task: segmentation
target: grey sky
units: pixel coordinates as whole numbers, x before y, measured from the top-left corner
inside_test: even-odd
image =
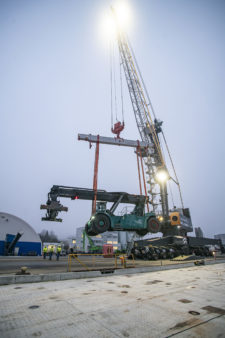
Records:
[[[0,170],[1,188],[0,199],[1,211],[11,213],[30,223],[38,232],[45,228],[52,230],[62,237],[75,233],[75,228],[84,225],[90,214],[90,202],[61,200],[63,204],[69,207],[69,212],[63,214],[64,223],[41,223],[43,213],[39,209],[40,204],[46,202],[47,193],[53,184],[92,188],[94,156],[94,146],[90,151],[86,143],[77,141],[77,133],[110,135],[110,100],[109,57],[107,49],[99,37],[99,18],[101,13],[111,2],[104,0],[64,1],[0,0],[0,111],[1,163]],[[180,180],[185,206],[190,207],[194,225],[202,227],[206,236],[225,232],[223,212],[225,205],[224,196],[225,148],[224,144],[225,72],[225,1],[189,0],[131,0],[130,5],[136,22],[128,34],[158,118],[164,120],[164,129]],[[138,194],[136,159],[133,150],[101,146],[100,151],[99,188],[111,191],[126,191]],[[125,119],[126,127],[122,137],[133,139],[139,138],[129,97],[125,93]]]

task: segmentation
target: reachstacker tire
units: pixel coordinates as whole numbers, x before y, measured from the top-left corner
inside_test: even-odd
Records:
[[[136,233],[140,236],[145,236],[147,233],[147,231],[145,230],[137,230]]]
[[[106,215],[102,214],[98,214],[95,217],[94,221],[93,219],[93,230],[97,232],[98,233],[102,233],[108,231],[110,228],[111,223],[109,218]]]
[[[94,230],[93,232],[93,228],[90,232],[90,230],[88,230],[88,224],[86,224],[85,227],[85,232],[86,232],[88,236],[96,236],[97,234]]]
[[[160,224],[156,218],[150,217],[147,221],[147,232],[156,233],[160,231]]]

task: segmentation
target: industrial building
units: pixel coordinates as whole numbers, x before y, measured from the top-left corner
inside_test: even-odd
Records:
[[[214,235],[215,240],[216,239],[220,239],[223,245],[225,245],[225,234],[216,234],[218,235]]]
[[[41,255],[42,251],[42,247],[41,240],[39,236],[31,226],[26,222],[18,217],[4,212],[0,212],[0,255],[5,255],[12,254],[21,256],[22,255]]]
[[[196,227],[194,228],[196,237],[203,238],[204,236],[203,232],[201,228],[202,227]]]
[[[102,246],[105,244],[111,244],[113,245],[113,249],[114,251],[119,250],[125,250],[127,245],[127,243],[133,235],[132,233],[129,233],[125,231],[108,231],[103,233],[96,236],[92,236],[91,239],[92,240],[94,245],[97,246]],[[84,227],[78,227],[76,231],[76,247],[78,251],[83,251],[83,237]],[[85,251],[88,251],[88,242],[86,239],[85,243],[84,248],[85,246]]]

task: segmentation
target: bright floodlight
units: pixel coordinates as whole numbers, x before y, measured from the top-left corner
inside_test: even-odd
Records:
[[[106,39],[114,40],[116,37],[116,25],[112,12],[106,12],[108,13],[104,13],[103,17],[102,15],[101,25],[101,29],[102,35],[104,35]]]
[[[103,13],[102,14],[102,18],[100,21],[100,25],[101,35],[103,35],[108,41],[108,39],[112,40],[116,39],[117,33],[120,31],[127,31],[129,26],[131,14],[130,9],[127,3],[127,0],[118,0],[114,1],[111,8],[107,8],[109,9]]]
[[[117,0],[113,6],[113,8],[115,12],[117,22],[119,26],[119,29],[125,30],[127,29],[130,22],[131,14],[130,7],[128,6],[128,2],[125,0]]]
[[[164,169],[160,169],[162,170],[158,170],[156,173],[156,180],[161,183],[162,183],[166,182],[169,178],[168,172]]]

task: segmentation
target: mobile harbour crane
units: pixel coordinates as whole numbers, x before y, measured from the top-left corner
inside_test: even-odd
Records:
[[[172,235],[185,235],[192,230],[192,226],[189,209],[180,208],[169,214],[167,187],[167,181],[170,177],[162,154],[159,138],[159,134],[162,133],[162,123],[155,118],[153,123],[152,112],[155,116],[150,100],[146,100],[145,88],[139,68],[125,33],[120,28],[118,23],[116,11],[112,7],[112,13],[117,29],[117,40],[119,48],[120,62],[123,68],[133,109],[141,140],[137,148],[137,157],[145,158],[145,162],[147,169],[147,173],[149,177],[148,182],[150,185],[149,198],[145,186],[145,200],[148,198],[147,208],[149,214],[149,202],[152,207],[152,216],[158,214],[158,220],[155,221],[155,227],[145,227],[142,229],[135,227],[131,230],[138,231],[142,236],[149,232],[155,233],[159,231],[163,233],[163,236]],[[57,209],[57,201],[53,199],[49,199],[46,205],[47,213],[47,217],[42,219],[49,220],[58,220],[53,215],[57,216],[58,212],[67,210],[63,207]],[[87,231],[96,235],[96,230],[93,230],[96,226],[94,219],[97,191],[97,179],[95,174],[93,188],[95,192],[93,199],[94,207],[92,211],[92,216],[88,223]],[[112,129],[113,133],[118,134],[114,142],[119,141],[121,146],[120,132],[124,129],[124,123],[117,122]],[[106,209],[102,218],[106,219],[110,229],[114,229],[112,225],[114,223]],[[97,136],[96,147],[96,154],[100,141],[101,137]],[[122,221],[121,226],[121,230],[129,230]],[[96,216],[100,217],[97,210]],[[145,211],[141,217],[145,217]],[[77,137],[81,139],[82,134]],[[176,182],[179,188],[178,179]],[[145,181],[144,172],[143,179]],[[48,196],[52,197],[52,193]]]
[[[147,181],[150,185],[148,201],[152,207],[151,216],[155,221],[154,226],[148,227],[146,221],[149,217],[148,213],[143,212],[139,217],[142,217],[142,224],[141,228],[136,225],[132,227],[135,222],[128,222],[130,225],[126,228],[126,222],[115,220],[116,215],[105,208],[101,203],[101,209],[97,208],[86,225],[86,230],[89,235],[94,235],[109,230],[120,230],[135,231],[142,236],[149,232],[153,233],[162,232],[163,236],[181,236],[186,237],[188,232],[193,231],[189,209],[184,208],[179,184],[170,153],[166,143],[167,148],[174,172],[175,180],[170,176],[162,153],[160,141],[160,134],[165,138],[162,129],[162,122],[157,119],[147,92],[138,66],[133,51],[125,33],[119,28],[116,11],[112,9],[113,16],[117,26],[117,41],[119,48],[120,62],[123,68],[134,113],[141,140],[146,145],[140,147],[140,151],[137,155],[144,158],[147,169],[146,173],[150,176]],[[175,208],[170,212],[168,202],[167,183],[170,178],[177,184],[180,194],[181,204],[181,208]],[[58,201],[53,199],[51,194],[46,207],[41,207],[47,210],[47,216],[42,220],[57,220],[56,215],[61,211],[66,211],[61,205],[57,206]],[[124,128],[124,123],[117,124],[111,131],[117,135],[117,139],[120,139],[120,133]],[[91,199],[96,202],[99,198],[97,187],[95,185],[91,198],[86,196],[84,199]],[[131,221],[134,214],[131,213],[128,217]],[[147,200],[147,193],[145,199],[145,205]],[[120,227],[114,225],[120,223]],[[118,204],[122,202],[117,199]],[[106,203],[106,199],[101,201]],[[98,140],[96,148],[100,141]],[[158,214],[158,220],[155,218]],[[64,196],[58,195],[62,197],[70,197]]]

